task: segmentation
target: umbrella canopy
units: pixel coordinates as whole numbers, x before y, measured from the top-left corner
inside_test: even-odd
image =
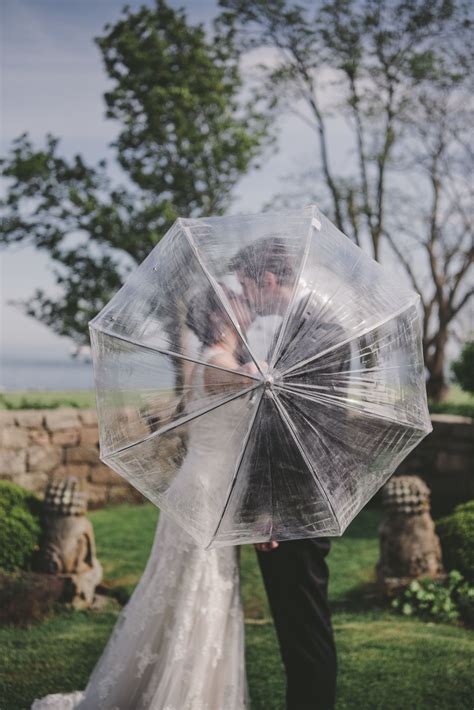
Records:
[[[358,248],[313,205],[303,209],[246,216],[179,219],[89,325],[91,339],[100,435],[100,459],[171,516],[201,545],[210,547],[263,541],[339,535],[409,453],[432,429],[427,407],[418,302],[420,297]]]

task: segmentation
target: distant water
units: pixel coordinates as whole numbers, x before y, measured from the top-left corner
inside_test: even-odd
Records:
[[[92,363],[90,362],[79,361],[68,356],[54,356],[50,358],[16,357],[9,355],[3,355],[0,370],[0,391],[21,390],[53,390],[93,389],[94,385]]]

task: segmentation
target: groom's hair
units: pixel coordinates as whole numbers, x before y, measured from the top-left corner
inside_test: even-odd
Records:
[[[271,236],[262,238],[242,248],[230,261],[230,271],[240,271],[248,278],[260,283],[265,272],[272,272],[280,285],[289,285],[293,282],[295,270],[293,261],[287,250],[286,240],[280,237]]]

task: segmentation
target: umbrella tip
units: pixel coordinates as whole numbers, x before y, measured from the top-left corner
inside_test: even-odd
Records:
[[[274,382],[274,378],[272,374],[266,374],[264,377],[264,385],[266,389],[272,389]]]

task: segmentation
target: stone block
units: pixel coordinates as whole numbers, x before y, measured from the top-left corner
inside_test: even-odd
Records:
[[[431,496],[432,500],[436,497],[441,497],[444,499],[448,499],[452,498],[462,500],[467,500],[471,477],[466,473],[459,472],[455,474],[437,475],[430,478],[429,483],[431,490]]]
[[[81,445],[68,448],[65,450],[66,454],[66,463],[86,463],[95,464],[99,463],[99,452],[97,448],[93,446],[83,446]]]
[[[118,473],[114,472],[111,468],[101,462],[100,464],[95,466],[91,467],[90,472],[90,480],[94,483],[101,484],[124,485],[124,479]]]
[[[107,503],[136,503],[137,499],[134,493],[134,489],[130,486],[122,486],[111,486],[108,491],[107,498]]]
[[[108,486],[88,484],[84,489],[87,496],[88,503],[88,507],[92,509],[101,507],[107,504],[108,500]]]
[[[432,415],[433,432],[429,438],[442,438],[446,440],[450,440],[454,439],[461,440],[472,440],[474,432],[474,421],[472,418],[453,415]]]
[[[27,448],[28,460],[28,471],[34,471],[49,472],[62,463],[62,451],[60,448],[52,446],[40,446],[34,445]]]
[[[471,444],[474,440],[474,424],[462,423],[458,423],[453,429],[452,433],[455,439],[460,441],[471,442]]]
[[[48,481],[48,474],[41,472],[37,472],[35,473],[29,473],[21,474],[15,477],[14,482],[22,487],[27,489],[36,493],[43,493],[45,488]]]
[[[5,426],[0,429],[0,448],[15,449],[25,448],[28,444],[28,431],[18,426]]]
[[[48,446],[50,443],[50,435],[48,431],[44,429],[28,429],[28,433],[29,439],[28,443],[31,445]]]
[[[19,426],[23,426],[29,428],[40,428],[43,426],[45,413],[41,410],[20,410],[15,412],[15,420]]]
[[[51,442],[54,444],[64,446],[76,446],[79,442],[79,430],[71,428],[71,429],[60,430],[58,431],[53,431],[51,435]]]
[[[7,426],[15,426],[15,413],[10,410],[4,410],[0,409],[0,427]]]
[[[82,423],[86,426],[90,426],[97,425],[98,421],[96,409],[91,408],[89,409],[83,409],[79,411],[79,415]]]
[[[439,451],[436,458],[436,468],[438,472],[444,472],[448,475],[461,472],[469,472],[472,467],[472,461],[469,456],[464,454],[445,451]]]
[[[89,477],[90,466],[86,463],[71,463],[67,464],[64,464],[57,467],[53,470],[52,475],[53,479],[59,479],[71,476],[78,478],[80,480],[85,480]]]
[[[48,430],[52,432],[72,428],[78,428],[80,425],[80,421],[77,408],[60,408],[59,409],[48,412],[45,417],[46,426]]]
[[[80,431],[80,440],[81,444],[86,445],[97,445],[99,442],[99,432],[97,426],[92,426],[88,427],[83,427]]]
[[[14,475],[26,473],[26,451],[23,449],[0,449],[0,474]]]

